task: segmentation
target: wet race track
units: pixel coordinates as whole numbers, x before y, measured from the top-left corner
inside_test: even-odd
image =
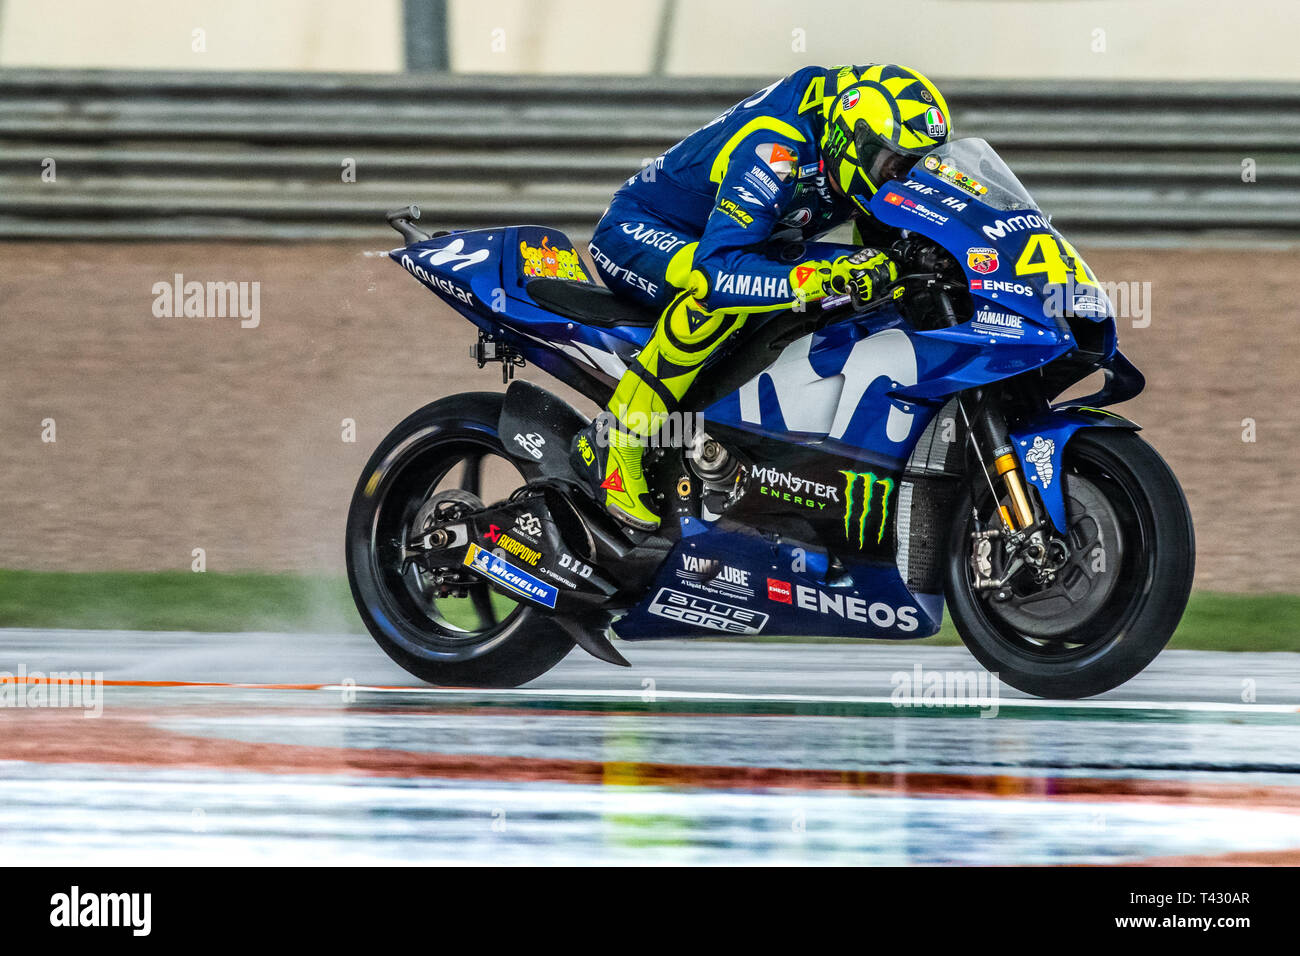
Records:
[[[620,646],[634,667],[615,669],[576,650],[545,678],[517,691],[438,690],[417,685],[364,636],[0,630],[11,675],[0,717],[0,851],[7,862],[66,864],[127,863],[660,863],[1031,864],[1182,862],[1300,862],[1300,655],[1165,652],[1145,674],[1104,697],[1076,703],[1042,702],[984,683],[976,700],[944,703],[925,691],[934,674],[979,675],[978,664],[961,648],[663,642]],[[82,699],[101,715],[44,705],[42,674],[103,672],[102,700]]]

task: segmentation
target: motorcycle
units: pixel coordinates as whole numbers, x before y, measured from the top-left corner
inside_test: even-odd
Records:
[[[1113,306],[1089,268],[986,141],[963,138],[941,146],[870,199],[872,214],[903,237],[890,250],[900,265],[898,281],[871,303],[835,296],[750,325],[707,363],[689,394],[681,427],[646,450],[645,466],[664,520],[656,533],[628,529],[603,511],[574,467],[574,437],[590,420],[570,404],[513,371],[532,364],[603,407],[658,317],[590,281],[572,244],[557,230],[526,226],[424,233],[415,205],[387,216],[406,242],[389,256],[479,329],[470,357],[479,364],[500,363],[505,390],[443,397],[408,416],[378,446],[357,483],[345,532],[348,574],[358,612],[378,644],[410,674],[437,685],[518,686],[548,671],[577,645],[605,662],[627,665],[611,634],[629,643],[644,639],[760,635],[916,639],[938,632],[946,605],[962,641],[983,666],[1030,695],[1073,699],[1109,691],[1141,671],[1165,646],[1185,609],[1194,570],[1194,534],[1187,505],[1175,475],[1130,420],[1105,409],[1139,394],[1145,379],[1118,348]],[[1057,402],[1062,393],[1099,370],[1104,383],[1087,397]]]

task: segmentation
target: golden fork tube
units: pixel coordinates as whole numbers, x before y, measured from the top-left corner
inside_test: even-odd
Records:
[[[994,464],[998,475],[1002,478],[1009,493],[1016,520],[1012,530],[1019,530],[1029,527],[1034,521],[1033,512],[1023,484],[1014,453],[1009,452],[997,458]],[[1003,507],[1004,520],[1009,517]]]

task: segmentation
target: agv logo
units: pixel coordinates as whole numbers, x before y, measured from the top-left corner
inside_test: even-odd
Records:
[[[858,549],[865,548],[869,536],[878,544],[882,544],[890,513],[890,502],[895,486],[895,481],[889,477],[880,478],[873,472],[860,472],[840,470],[845,479],[844,499],[845,503],[844,524],[846,538],[851,544],[856,538]]]

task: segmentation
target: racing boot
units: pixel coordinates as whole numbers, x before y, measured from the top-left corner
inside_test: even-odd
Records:
[[[652,531],[661,523],[641,464],[645,446],[677,408],[705,362],[729,336],[743,325],[748,314],[730,310],[708,311],[690,290],[679,295],[662,314],[650,339],[622,377],[602,417],[609,427],[601,430],[596,422],[576,435],[574,451],[577,462],[588,477],[597,498],[613,516],[632,527]]]
[[[621,428],[608,413],[604,413],[575,436],[574,458],[593,490],[597,499],[609,513],[627,525],[641,530],[654,531],[659,525],[659,518],[655,511],[652,496],[642,467],[643,439]]]

